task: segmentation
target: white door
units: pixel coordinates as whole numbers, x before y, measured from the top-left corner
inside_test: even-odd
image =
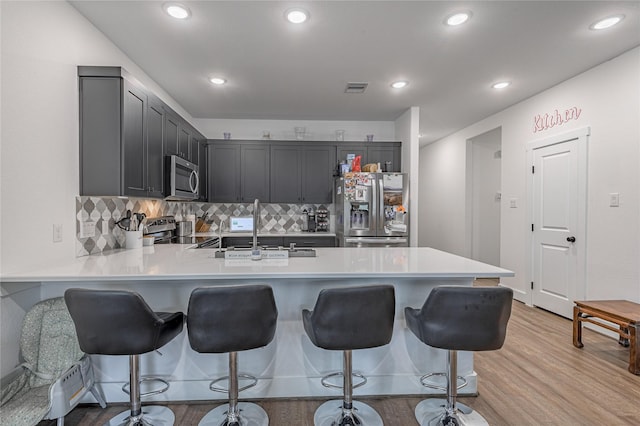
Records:
[[[584,298],[586,287],[584,269],[585,252],[586,170],[586,145],[586,136],[582,138],[573,135],[540,141],[531,151],[532,163],[532,174],[530,198],[532,202],[532,278],[532,304],[572,319],[573,302]]]

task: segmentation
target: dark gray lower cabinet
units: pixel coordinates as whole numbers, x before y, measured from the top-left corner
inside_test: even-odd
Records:
[[[266,236],[258,236],[258,244],[264,247],[277,247],[279,246],[288,247],[293,243],[297,247],[305,248],[314,247],[336,247],[336,241],[334,236],[290,236],[286,237]],[[244,248],[251,247],[253,241],[252,237],[224,237],[222,240],[222,247],[233,247]]]
[[[332,236],[294,237],[283,237],[283,246],[287,247],[294,243],[298,247],[336,247],[336,238]]]

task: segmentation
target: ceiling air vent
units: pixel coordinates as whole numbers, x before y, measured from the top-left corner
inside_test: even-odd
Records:
[[[368,83],[364,82],[348,82],[345,89],[345,93],[364,93],[368,85]]]

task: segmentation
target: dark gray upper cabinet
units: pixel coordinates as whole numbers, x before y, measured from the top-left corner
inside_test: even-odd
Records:
[[[195,164],[200,164],[200,160],[199,158],[200,152],[199,147],[200,143],[201,143],[199,139],[196,135],[192,135],[190,138],[189,148],[188,153],[189,151],[189,161],[190,161]]]
[[[307,146],[302,146],[298,143],[271,145],[271,203],[330,203],[332,199],[332,182],[336,164],[336,147],[331,145]]]
[[[192,157],[190,155],[191,141],[191,136],[192,138],[191,132],[182,122],[179,128],[178,149],[178,154],[179,156],[188,160]]]
[[[243,143],[239,141],[235,143],[214,143],[208,145],[208,188],[209,202],[253,202],[256,197],[263,202],[269,202],[269,149],[268,145],[257,143]]]
[[[179,155],[179,130],[180,126],[178,117],[171,113],[167,112],[165,115],[165,139],[164,141],[165,155]]]
[[[401,172],[401,142],[377,142],[365,144],[363,143],[346,143],[340,143],[337,147],[338,159],[338,163],[346,159],[348,154],[362,155],[362,160],[361,165],[372,163],[379,163],[383,168],[385,162],[391,161],[391,169],[386,171],[395,172]]]
[[[199,141],[198,148],[199,153],[198,157],[199,173],[200,184],[199,193],[199,201],[206,202],[208,201],[208,158],[207,154],[208,148],[206,141],[203,139]]]
[[[163,198],[164,154],[178,154],[180,129],[189,129],[187,151],[192,136],[205,140],[170,108],[152,93],[148,91],[121,67],[78,66],[80,104],[80,195],[154,197]]]
[[[299,150],[296,146],[284,145],[271,146],[271,165],[270,163],[271,178],[270,182],[271,202],[276,203],[302,203],[300,156]]]
[[[365,144],[353,144],[347,145],[342,143],[337,146],[337,162],[339,163],[346,160],[349,154],[360,155],[362,159],[363,163],[361,164],[366,164],[367,154],[367,150]]]
[[[392,172],[401,172],[401,148],[400,144],[384,144],[380,143],[376,145],[372,144],[367,147],[367,163],[379,163],[384,171],[385,162],[391,162],[391,168],[385,171]]]
[[[164,141],[164,120],[165,112],[162,106],[162,102],[150,94],[148,98],[147,119],[147,159],[146,163],[147,169],[147,184],[150,196],[159,198],[163,197],[164,174],[164,160],[163,162],[164,151],[163,147]]]
[[[100,76],[96,69],[102,67],[79,67],[80,121],[80,153],[81,157],[80,180],[80,195],[100,195],[153,196],[150,188],[148,156],[149,152],[148,133],[148,97],[143,87],[131,79],[124,78],[120,68],[108,67],[105,77]]]

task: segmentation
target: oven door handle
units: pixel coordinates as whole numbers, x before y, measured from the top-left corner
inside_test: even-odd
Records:
[[[189,179],[189,185],[191,190],[193,194],[197,193],[197,190],[199,186],[199,178],[198,173],[194,170],[192,170]],[[192,185],[193,178],[195,175],[195,185]]]

